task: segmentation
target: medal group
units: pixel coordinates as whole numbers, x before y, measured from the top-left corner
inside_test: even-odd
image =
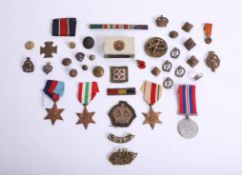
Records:
[[[190,84],[180,84],[177,89],[178,105],[178,110],[180,115],[184,115],[184,118],[178,124],[178,131],[181,136],[185,138],[192,138],[196,136],[198,132],[198,125],[190,118],[197,115],[196,96],[196,85]],[[163,88],[170,89],[174,86],[174,82],[171,76],[167,76],[161,84],[146,80],[145,79],[140,89],[143,94],[144,101],[150,106],[148,112],[143,112],[144,120],[143,124],[148,124],[153,130],[157,124],[161,124],[160,117],[161,112],[156,112],[153,105],[160,100],[163,92]],[[135,59],[135,37],[118,36],[116,37],[105,37],[103,42],[104,46],[103,51],[104,53],[103,58],[119,58],[121,59],[132,58],[139,69],[144,69],[148,66],[144,60]],[[90,124],[95,124],[94,118],[95,112],[89,112],[87,107],[99,92],[99,82],[86,81],[78,83],[77,92],[77,98],[84,108],[82,112],[76,113],[78,118],[77,124],[82,124],[86,130]],[[53,126],[58,120],[63,120],[61,113],[65,110],[58,108],[57,103],[64,94],[65,84],[63,81],[51,80],[47,80],[45,85],[43,91],[53,102],[53,108],[46,108],[47,116],[43,119],[50,120]],[[111,122],[114,127],[128,127],[136,117],[137,115],[133,107],[127,101],[120,101],[110,109],[108,114]],[[61,37],[75,37],[76,33],[76,18],[60,18],[52,20],[52,36]],[[150,38],[145,42],[144,51],[147,56],[154,58],[160,58],[166,55],[168,51],[168,44],[163,38],[155,36]],[[89,30],[149,30],[149,26],[142,24],[89,24]],[[162,71],[167,74],[173,71],[176,77],[181,78],[187,73],[183,65],[179,65],[173,70],[172,61],[166,59],[160,66],[156,66],[151,69],[151,73],[157,78]],[[123,148],[113,153],[109,157],[110,162],[114,165],[121,165],[130,164],[138,154]],[[121,66],[114,65],[110,67],[110,82],[117,84],[125,83],[129,81],[129,70],[127,65]],[[107,88],[107,96],[113,96],[136,95],[136,87],[118,87],[114,88]],[[57,54],[58,50],[53,41],[46,41],[40,49],[40,54],[45,58],[52,58],[53,54]],[[209,51],[205,63],[213,72],[220,66],[220,60],[214,51]],[[120,137],[110,133],[106,139],[118,144],[124,144],[132,140],[135,136],[130,133]],[[88,71],[88,65],[82,63],[87,56],[91,62],[96,60],[96,55],[87,55],[82,52],[75,53],[75,59],[80,62],[82,71]],[[63,58],[61,62],[64,67],[69,71],[69,76],[73,78],[77,76],[80,70],[71,68],[73,62],[73,58]],[[209,45],[212,41],[212,34],[213,24],[209,23],[204,23],[204,30],[205,37],[204,42]],[[28,73],[33,72],[35,68],[34,64],[28,56],[22,67],[24,72]],[[83,47],[86,49],[91,49],[95,46],[95,42],[94,38],[90,36],[86,36],[83,40]],[[188,53],[198,45],[190,36],[181,47],[185,47]],[[156,26],[162,28],[167,27],[169,20],[165,16],[160,16],[155,20]],[[105,71],[102,66],[95,66],[92,71],[93,76],[100,78],[104,75]],[[192,69],[200,62],[193,54],[186,62]],[[177,47],[174,47],[169,54],[171,58],[175,60],[179,58],[181,50]],[[183,32],[189,33],[194,27],[191,23],[185,22],[181,28]],[[54,68],[50,62],[46,62],[42,69],[44,73],[49,74]],[[172,41],[180,36],[177,31],[171,30],[168,35]],[[24,47],[28,50],[34,49],[35,45],[33,41],[27,41]],[[195,82],[203,77],[203,73],[201,72],[190,78]],[[76,49],[76,42],[70,42],[66,45],[71,49]]]

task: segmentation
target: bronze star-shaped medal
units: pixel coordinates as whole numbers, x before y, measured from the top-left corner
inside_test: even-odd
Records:
[[[83,124],[86,130],[88,127],[89,123],[95,123],[95,122],[92,118],[95,113],[96,112],[88,112],[87,108],[86,107],[85,105],[83,113],[77,113],[77,114],[79,118],[78,122],[76,123],[79,124]]]
[[[143,113],[143,114],[145,117],[145,122],[144,120],[143,124],[150,124],[150,125],[153,130],[156,123],[161,123],[159,124],[163,123],[159,120],[159,114],[160,116],[161,112],[153,112],[155,111],[151,108],[153,107],[151,107],[148,113]]]
[[[63,120],[63,119],[60,114],[65,110],[63,109],[58,109],[57,105],[55,102],[54,105],[52,108],[46,108],[46,109],[48,113],[49,114],[45,117],[45,121],[46,119],[50,119],[53,126],[55,124],[56,120]]]

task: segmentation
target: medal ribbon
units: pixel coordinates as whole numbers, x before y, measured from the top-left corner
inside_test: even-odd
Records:
[[[64,91],[64,82],[60,81],[52,80],[47,80],[44,90],[43,90],[45,94],[49,96],[52,100],[56,102],[56,100],[57,102],[62,95],[63,97]]]
[[[178,87],[179,105],[179,114],[192,115],[197,115],[196,100],[196,86],[194,85],[181,85]]]
[[[84,82],[86,83],[80,82],[82,83],[79,83],[78,100],[85,106],[89,104],[91,100],[93,100],[96,95],[99,91],[98,85],[97,82]]]
[[[206,23],[204,26],[204,31],[206,36],[209,37],[212,35],[212,29],[213,25],[210,23]]]
[[[148,104],[152,106],[155,103],[159,100],[162,94],[162,86],[158,84],[152,82],[146,81],[145,81],[142,86],[141,88],[141,92],[142,91],[144,95],[144,99]]]

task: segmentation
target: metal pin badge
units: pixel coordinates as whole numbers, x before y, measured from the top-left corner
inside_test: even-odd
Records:
[[[169,77],[168,77],[164,80],[163,85],[163,87],[167,89],[173,88],[172,87],[174,83],[173,80]]]
[[[180,55],[180,50],[179,49],[175,47],[175,48],[172,49],[170,53],[170,56],[175,59],[179,57]]]
[[[170,71],[172,68],[172,63],[170,61],[166,60],[163,64],[162,66],[162,70],[166,72],[170,72]]]
[[[178,67],[175,71],[175,75],[178,77],[183,77],[185,73],[186,72],[184,67],[180,66],[178,66]]]
[[[53,69],[53,67],[50,62],[47,62],[43,67],[43,72],[46,72],[44,73],[49,74]]]

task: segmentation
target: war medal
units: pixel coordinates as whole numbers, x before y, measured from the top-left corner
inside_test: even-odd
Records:
[[[94,119],[93,121],[93,114],[94,116],[95,112],[88,112],[87,107],[88,104],[94,99],[96,95],[99,91],[98,85],[97,82],[84,82],[86,83],[81,82],[80,84],[79,82],[78,98],[79,102],[83,104],[84,105],[84,109],[82,113],[77,113],[79,119],[77,123],[78,124],[83,124],[85,128],[86,129],[87,129],[89,124],[91,123],[95,123]]]
[[[212,37],[211,39],[212,32],[213,24],[209,23],[205,23],[204,26],[204,32],[206,37],[204,41],[205,41],[206,44],[208,44],[212,43]]]
[[[193,115],[197,115],[196,100],[196,93],[195,95],[196,86],[194,85],[180,85],[178,88],[179,106],[179,114],[187,116],[185,118],[181,120],[178,124],[178,131],[181,136],[185,138],[192,138],[196,136],[198,132],[198,127],[196,123],[192,120],[191,120],[189,116]]]
[[[50,119],[53,126],[55,124],[56,120],[63,120],[61,113],[65,110],[63,109],[58,109],[57,104],[57,102],[62,95],[63,97],[64,91],[64,82],[60,81],[51,80],[47,80],[44,90],[43,90],[45,94],[51,98],[54,102],[54,104],[52,108],[48,108],[46,109],[48,113],[48,114],[45,118],[45,120]]]
[[[143,114],[145,117],[145,122],[144,120],[143,124],[148,124],[150,125],[153,130],[155,125],[155,124],[160,123],[161,125],[161,121],[159,120],[159,116],[161,112],[155,112],[152,107],[152,105],[153,105],[160,99],[162,91],[162,86],[154,83],[153,82],[145,81],[142,86],[141,89],[144,95],[144,99],[150,106],[149,112],[147,113],[143,113]]]

